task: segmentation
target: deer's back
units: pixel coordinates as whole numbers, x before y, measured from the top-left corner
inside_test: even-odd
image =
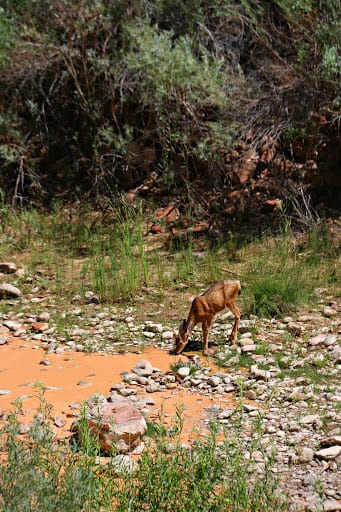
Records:
[[[239,281],[226,280],[222,280],[212,285],[208,290],[194,299],[192,305],[192,309],[197,321],[201,321],[209,316],[214,316],[227,307],[228,302],[236,296],[240,289],[240,285]]]

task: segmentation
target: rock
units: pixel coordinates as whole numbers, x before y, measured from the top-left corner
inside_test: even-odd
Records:
[[[130,457],[126,455],[122,454],[116,456],[111,458],[109,464],[110,468],[113,468],[115,472],[118,476],[124,476],[128,474],[132,474],[136,468],[137,467],[137,463]]]
[[[243,353],[247,353],[254,352],[256,349],[256,345],[254,344],[250,344],[246,345],[243,345],[241,348],[241,352]],[[247,341],[249,341],[248,339]]]
[[[208,379],[208,384],[213,387],[216,387],[220,385],[221,381],[222,380],[218,377],[214,375]]]
[[[147,339],[151,339],[155,338],[156,334],[154,332],[148,331],[144,331],[143,333],[144,337],[149,338]]]
[[[328,499],[323,502],[323,511],[326,512],[340,511],[341,509],[341,502],[340,500]]]
[[[226,419],[232,416],[234,412],[234,409],[224,408],[218,415],[218,420],[221,420]]]
[[[44,360],[41,360],[39,364],[43,365],[44,366],[48,366],[52,364],[50,360],[46,358],[42,359]]]
[[[122,388],[118,391],[120,395],[124,397],[128,397],[134,395],[138,394],[137,393],[136,389],[132,388]]]
[[[87,381],[81,380],[80,379],[77,383],[77,386],[82,387],[88,387],[92,386],[92,383]]]
[[[146,390],[146,392],[151,393],[157,392],[159,389],[159,384],[153,381],[145,388]]]
[[[299,455],[299,462],[304,463],[309,463],[313,460],[314,452],[311,448],[307,447],[303,447],[300,452]]]
[[[307,416],[303,416],[299,421],[300,425],[317,425],[321,423],[321,419],[320,419],[319,415],[305,415]]]
[[[31,325],[32,330],[36,331],[37,332],[41,333],[49,329],[49,327],[48,323],[42,322],[36,322]]]
[[[334,435],[336,436],[331,436],[327,438],[324,438],[320,443],[321,446],[327,446],[336,445],[341,446],[341,435]]]
[[[60,416],[57,416],[54,420],[54,425],[58,427],[59,428],[61,428],[65,426],[66,422],[64,418]]]
[[[17,271],[17,267],[15,263],[13,262],[0,262],[0,272],[7,274],[11,274],[16,272]]]
[[[186,366],[180,366],[177,371],[177,375],[182,378],[186,378],[190,373],[190,367]]]
[[[7,338],[4,336],[0,336],[0,345],[4,345],[7,344]]]
[[[16,331],[20,329],[22,326],[22,324],[16,321],[11,320],[7,320],[3,322],[3,325],[12,331]]]
[[[132,372],[140,376],[142,376],[147,377],[152,375],[153,373],[153,367],[149,361],[145,360],[141,360],[132,368]]]
[[[12,393],[11,392],[10,390],[0,389],[0,396],[8,395]]]
[[[259,369],[256,365],[252,365],[251,368],[250,376],[256,379],[257,380],[269,381],[271,377],[270,371],[266,370]]]
[[[10,284],[6,283],[2,283],[1,285],[0,283],[0,299],[5,298],[17,298],[21,296],[21,291],[16,287]]]
[[[341,453],[341,446],[332,446],[327,448],[323,448],[315,452],[315,456],[323,460],[332,460],[339,456]]]
[[[162,332],[162,335],[161,336],[163,340],[172,340],[174,337],[174,333],[171,331],[167,331],[169,330]]]
[[[250,400],[256,400],[257,396],[256,392],[252,390],[246,390],[245,393],[245,398],[249,399]]]
[[[337,340],[337,335],[335,335],[331,334],[325,337],[324,343],[326,346],[330,346],[336,344]]]
[[[310,338],[308,342],[310,346],[315,346],[324,343],[327,336],[324,334],[320,334],[311,338]]]
[[[41,322],[47,322],[49,321],[51,316],[49,312],[42,312],[42,313],[38,315],[38,320]]]
[[[163,326],[162,324],[146,323],[145,327],[145,331],[148,332],[148,331],[157,334],[161,334],[163,330]]]
[[[107,453],[115,452],[117,449],[121,452],[130,451],[138,445],[147,428],[145,420],[139,410],[126,400],[121,402],[98,404],[94,405],[87,413],[87,419],[91,435],[99,442],[101,450]],[[73,427],[79,429],[77,423]]]
[[[335,316],[337,313],[337,311],[333,308],[329,306],[326,306],[323,310],[323,314],[328,318]]]
[[[330,353],[330,358],[336,362],[336,363],[340,363],[341,361],[341,346],[336,346]]]
[[[137,382],[138,375],[135,373],[124,373],[120,375],[122,375],[123,381],[128,383]]]

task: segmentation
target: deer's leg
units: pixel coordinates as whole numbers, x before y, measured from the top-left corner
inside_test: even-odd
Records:
[[[209,332],[212,324],[212,320],[210,319],[211,320],[206,320],[202,322],[203,340],[203,349],[204,355],[208,350],[208,344]]]
[[[233,314],[235,318],[234,324],[231,333],[230,337],[230,341],[235,345],[237,340],[237,335],[239,330],[239,326],[240,322],[241,312],[237,306],[236,305],[234,301],[230,301],[227,305],[227,306],[231,311]]]

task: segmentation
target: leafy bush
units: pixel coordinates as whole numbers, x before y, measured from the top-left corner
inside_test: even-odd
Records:
[[[13,47],[15,43],[15,33],[14,24],[12,20],[6,15],[4,9],[0,6],[0,69],[4,66],[9,64],[11,52],[13,51]]]

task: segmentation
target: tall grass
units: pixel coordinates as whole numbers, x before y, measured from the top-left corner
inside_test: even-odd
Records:
[[[300,306],[310,304],[314,299],[314,289],[320,286],[327,286],[333,276],[336,284],[340,277],[335,270],[337,262],[340,258],[339,247],[329,236],[325,226],[318,225],[303,236],[295,237],[291,230],[286,230],[282,235],[275,238],[270,236],[264,238],[248,247],[243,255],[247,263],[245,276],[248,286],[246,291],[247,301],[247,311],[258,315],[267,317],[280,316],[294,311]]]
[[[85,208],[78,210],[65,210],[57,205],[53,214],[45,215],[35,211],[16,212],[3,208],[0,213],[7,222],[0,226],[0,258],[7,259],[12,254],[23,258],[29,273],[34,274],[41,266],[56,278],[45,283],[61,299],[90,290],[96,294],[102,302],[119,302],[133,300],[136,295],[143,295],[145,288],[152,288],[161,295],[174,295],[180,283],[190,285],[195,293],[200,282],[200,288],[222,278],[240,278],[244,285],[241,299],[244,313],[253,313],[263,316],[276,316],[289,313],[302,304],[309,303],[314,288],[328,284],[337,285],[340,278],[338,270],[340,246],[332,239],[326,224],[320,223],[299,239],[292,234],[288,223],[280,236],[263,235],[262,239],[238,244],[230,254],[231,238],[213,248],[201,240],[200,245],[190,236],[157,250],[148,246],[145,235],[148,230],[148,220],[142,206],[132,207],[123,202],[117,208],[102,216]],[[38,286],[43,284],[43,277],[38,276]]]

